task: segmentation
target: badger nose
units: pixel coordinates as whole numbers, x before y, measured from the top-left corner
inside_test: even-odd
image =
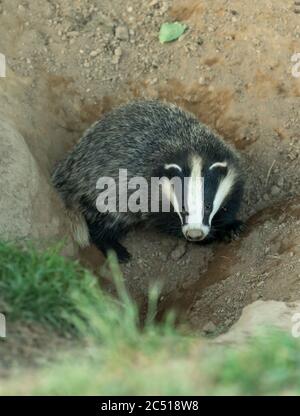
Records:
[[[190,229],[186,231],[185,235],[186,239],[187,239],[191,241],[198,241],[202,240],[205,236],[204,232],[202,230],[196,229]]]

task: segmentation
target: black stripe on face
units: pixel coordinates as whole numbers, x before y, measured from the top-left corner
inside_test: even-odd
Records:
[[[227,166],[222,166],[221,164],[210,170],[209,166],[205,168],[204,173],[204,198],[205,202],[204,211],[204,224],[209,225],[209,218],[211,213],[213,209],[214,200],[220,184],[222,180],[227,176],[228,170]],[[218,163],[217,161],[213,163]]]
[[[167,178],[171,181],[174,186],[174,195],[179,205],[180,216],[181,220],[180,221],[184,223],[187,215],[187,212],[185,208],[184,197],[184,179],[187,174],[187,168],[184,163],[179,164],[177,161],[175,162],[170,161],[170,163],[164,165],[164,169],[161,173],[161,175]],[[171,211],[174,212],[174,207],[175,206],[171,205]],[[177,213],[179,216],[178,212]]]

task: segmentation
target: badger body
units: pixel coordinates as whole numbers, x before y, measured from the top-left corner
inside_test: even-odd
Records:
[[[194,241],[210,242],[217,239],[221,240],[240,231],[242,223],[236,219],[243,193],[243,181],[238,155],[232,148],[193,115],[173,105],[154,101],[138,101],[126,105],[112,111],[90,127],[66,158],[59,163],[53,173],[52,180],[63,200],[68,211],[73,213],[72,218],[77,218],[76,234],[78,243],[82,245],[93,243],[106,254],[109,249],[115,250],[120,261],[126,261],[131,256],[119,241],[134,225],[141,223],[156,227],[165,232]],[[97,205],[99,190],[96,185],[99,178],[112,178],[120,187],[120,168],[127,171],[127,181],[136,177],[143,177],[150,183],[152,177],[164,178],[163,191],[171,201],[172,209],[165,213],[161,208],[156,212],[99,212]],[[177,195],[170,183],[174,177],[187,178],[187,186],[183,191],[183,204],[179,208],[176,203]],[[197,179],[200,175],[204,179],[201,193]],[[129,196],[134,190],[128,190]]]

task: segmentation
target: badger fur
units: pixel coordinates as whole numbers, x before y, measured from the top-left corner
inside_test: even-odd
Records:
[[[52,180],[63,200],[74,228],[74,236],[81,246],[93,243],[106,254],[109,249],[115,250],[120,261],[127,261],[131,254],[118,242],[134,225],[142,223],[156,227],[165,232],[194,241],[206,243],[215,240],[222,240],[239,233],[242,227],[242,222],[236,219],[242,197],[243,189],[242,173],[237,153],[219,137],[192,115],[174,105],[155,101],[137,101],[114,110],[92,125],[84,134],[82,138],[65,159],[59,163],[53,173]],[[112,177],[119,186],[119,169],[127,169],[127,180],[136,177],[143,177],[150,182],[152,177],[164,178],[164,192],[172,203],[172,210],[164,213],[160,206],[159,212],[99,212],[96,203],[99,191],[95,185],[100,177]],[[173,177],[188,178],[188,186],[184,191],[183,204],[180,208],[176,203],[176,194],[169,184]],[[202,197],[201,199],[199,184],[194,178],[203,177]]]

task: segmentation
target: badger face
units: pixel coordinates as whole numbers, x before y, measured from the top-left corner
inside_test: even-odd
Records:
[[[204,161],[199,155],[192,155],[187,158],[187,163],[173,162],[164,165],[166,179],[166,185],[171,202],[175,211],[179,218],[182,232],[185,238],[190,241],[201,241],[208,237],[211,232],[214,219],[217,213],[222,210],[226,210],[226,205],[232,194],[236,180],[236,173],[233,167],[226,161]],[[171,186],[173,177],[180,177],[182,184],[181,189]]]

